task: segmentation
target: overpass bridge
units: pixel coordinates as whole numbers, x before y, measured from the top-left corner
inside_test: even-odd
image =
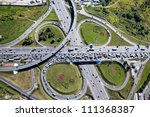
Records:
[[[108,60],[121,60],[126,61],[130,59],[143,59],[150,58],[150,51],[149,47],[145,46],[136,46],[138,47],[132,46],[118,46],[120,47],[114,46],[106,46],[108,47],[100,46],[63,46],[58,52],[54,53],[52,53],[52,50],[56,48],[54,47],[43,47],[23,48],[1,48],[0,53],[0,62],[22,62],[26,63],[19,66],[6,67],[2,66],[0,67],[0,71],[9,71],[20,70],[34,66],[43,62],[44,61],[49,59],[54,56],[58,58],[59,59],[66,59],[71,62],[80,64],[81,63],[86,63],[88,64],[90,62],[97,64],[95,63]]]

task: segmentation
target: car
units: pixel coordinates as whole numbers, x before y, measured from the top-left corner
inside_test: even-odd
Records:
[[[54,96],[56,96],[56,94],[54,93],[51,94]]]
[[[52,4],[56,4],[54,3],[56,2],[52,1],[51,0]]]

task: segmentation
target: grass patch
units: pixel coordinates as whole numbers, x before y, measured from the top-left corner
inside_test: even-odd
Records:
[[[53,9],[49,15],[45,18],[45,21],[59,21],[58,17],[54,9]]]
[[[88,17],[85,16],[78,13],[77,14],[77,23],[78,23],[83,20],[87,19]]]
[[[108,83],[115,86],[121,86],[123,83],[126,77],[125,69],[118,63],[114,62],[102,62],[101,64],[97,65],[98,69],[103,77],[104,80]]]
[[[77,10],[81,10],[82,8],[79,4],[75,3],[76,8]]]
[[[92,22],[85,22],[87,23],[83,23],[80,28],[81,34],[86,44],[90,44],[92,43],[96,45],[102,45],[106,43],[108,41],[109,35],[106,29],[101,26],[98,25]]]
[[[30,26],[33,22],[32,21],[24,20],[25,19],[21,20],[17,20],[17,19],[12,21],[2,22],[0,20],[0,28],[1,26],[0,31],[0,35],[2,35],[4,39],[0,41],[0,44],[4,44],[12,41],[17,38],[23,33],[24,33],[26,29],[30,27]]]
[[[137,92],[139,90],[147,79],[149,74],[150,74],[150,59],[146,64],[142,73],[140,80],[137,85],[136,90]]]
[[[60,28],[54,25],[49,24],[45,26],[39,31],[39,40],[42,40],[39,42],[47,46],[56,46],[60,44],[63,40],[65,38],[64,34]],[[51,29],[52,30],[48,32],[46,31],[49,27]],[[43,33],[41,36],[42,31]],[[52,33],[53,35],[54,36],[51,35]],[[43,37],[44,35],[44,39]]]
[[[81,14],[77,13],[77,23],[78,23],[83,20],[89,18]]]
[[[0,92],[0,94],[5,92],[5,91],[13,95],[18,95],[19,93],[8,86],[4,83],[0,81],[0,87],[2,92]]]
[[[108,46],[114,46],[118,45],[123,46],[131,46],[129,43],[124,40],[113,31],[110,29],[109,29],[112,37],[110,43],[109,42]]]
[[[125,36],[128,40],[134,43],[136,43],[142,45],[150,45],[150,41],[148,44],[147,41],[143,41],[136,38],[132,36],[131,35],[131,34],[120,31],[121,34]]]
[[[93,100],[93,97],[91,91],[89,87],[87,87],[87,90],[85,94],[81,99],[82,100]]]
[[[48,83],[57,91],[62,94],[67,94],[65,95],[77,93],[81,88],[82,86],[82,78],[80,73],[77,67],[78,66],[67,64],[57,64],[52,66],[51,66],[46,73]]]

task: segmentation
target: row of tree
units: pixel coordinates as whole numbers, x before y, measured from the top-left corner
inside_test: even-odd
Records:
[[[32,44],[34,42],[31,37],[26,37],[28,38],[25,38],[24,42],[22,44],[23,46],[27,46]]]

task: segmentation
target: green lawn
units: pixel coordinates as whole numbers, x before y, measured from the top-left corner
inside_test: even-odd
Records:
[[[49,32],[46,34],[46,41],[41,40],[40,43],[41,43],[47,46],[56,46],[60,44],[63,40],[65,37],[65,36],[61,29],[58,27],[54,25],[50,24],[46,25],[42,28],[41,29],[39,32],[39,36],[41,32],[45,32],[47,28],[50,28],[51,30],[51,32]],[[48,38],[48,34],[50,34],[52,32],[54,35],[54,37]],[[49,43],[53,40],[54,40],[54,43],[53,44]],[[59,41],[57,41],[59,37],[60,38],[62,39]]]
[[[29,26],[34,22],[26,20],[22,19],[23,20],[17,20],[17,19],[12,21],[2,22],[0,20],[0,36],[1,34],[4,38],[4,40],[0,41],[0,44],[4,44],[9,42],[12,41],[18,37],[24,32],[25,32],[26,29],[30,27]]]
[[[77,14],[77,23],[78,23],[83,20],[89,18],[85,16],[78,13]]]
[[[81,10],[82,8],[79,4],[75,3],[76,7],[77,10]]]
[[[129,43],[124,40],[113,31],[112,30],[108,28],[109,29],[111,33],[111,38],[112,36],[110,43],[109,42],[108,46],[114,46],[118,45],[123,46],[131,46]]]
[[[48,70],[46,74],[47,78],[47,80],[52,87],[57,91],[62,94],[66,94],[66,95],[78,93],[77,92],[81,89],[82,85],[82,78],[80,73],[77,67],[77,66],[69,64],[58,64],[51,66]]]
[[[147,41],[143,41],[138,39],[138,38],[131,36],[131,34],[120,31],[121,34],[123,35],[129,40],[134,43],[136,43],[142,45],[150,45],[150,41],[148,44]]]
[[[58,17],[54,9],[53,9],[49,16],[46,17],[45,21],[59,21]]]
[[[30,27],[32,23],[33,25],[33,21],[31,20],[36,20],[47,11],[48,7],[48,3],[46,6],[42,6],[28,7],[11,6],[0,6],[0,35],[2,35],[4,39],[0,41],[0,45],[1,44],[7,43],[15,39],[21,35],[25,30]]]
[[[80,28],[80,31],[83,38],[86,44],[90,44],[92,43],[96,45],[102,45],[106,43],[108,41],[109,35],[106,29],[101,26],[98,25],[92,22],[85,22],[87,23],[83,23]]]
[[[147,78],[150,73],[150,59],[145,66],[142,74],[140,80],[137,85],[136,90],[137,91],[141,88],[143,84],[147,79]]]
[[[88,85],[87,90],[85,94],[81,99],[82,100],[93,100],[93,97],[90,89]]]
[[[105,81],[110,84],[116,86],[121,86],[124,81],[126,77],[125,69],[118,63],[114,62],[102,62],[101,64],[97,65],[98,69],[100,72]]]
[[[130,78],[125,88],[121,90],[118,94],[124,99],[128,99],[127,98],[132,88],[134,81],[134,79],[130,77]]]
[[[118,45],[125,46],[130,46],[130,44],[125,41],[120,37],[113,31],[109,28],[107,27],[111,33],[112,38],[111,39],[110,44],[109,42],[108,46],[114,46]],[[79,22],[88,18],[89,20],[89,18],[83,15],[79,14],[77,14],[78,20],[77,18],[77,23],[79,23]]]

